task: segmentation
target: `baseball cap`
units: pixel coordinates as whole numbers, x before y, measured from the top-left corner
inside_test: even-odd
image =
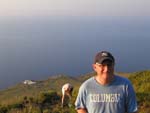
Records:
[[[96,63],[102,64],[104,62],[102,61],[108,60],[112,61],[114,64],[115,60],[111,53],[107,51],[100,51],[102,52],[98,52],[95,57],[94,61],[94,65]]]

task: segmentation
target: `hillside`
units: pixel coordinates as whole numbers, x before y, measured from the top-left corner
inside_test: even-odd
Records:
[[[61,89],[62,85],[68,82],[72,84],[74,86],[75,86],[79,87],[80,83],[80,82],[76,80],[76,78],[71,77],[63,75],[59,75],[59,76],[50,77],[46,80],[38,81],[36,81],[36,84],[28,85],[29,84],[18,83],[18,84],[7,89],[2,91],[0,91],[0,104],[10,104],[14,102],[14,100],[16,100],[20,101],[20,98],[21,100],[24,96],[37,97],[39,93],[39,92],[50,91],[56,91],[60,94]]]
[[[26,110],[29,110],[30,106],[32,108],[31,113],[35,113],[33,112],[35,109],[36,113],[41,113],[41,111],[37,109],[43,109],[45,113],[75,113],[74,106],[70,107],[65,107],[62,112],[61,103],[61,88],[63,84],[68,82],[72,84],[74,87],[73,98],[71,103],[74,104],[75,99],[77,95],[78,89],[82,82],[89,78],[90,77],[96,75],[94,74],[96,73],[92,72],[81,76],[73,77],[62,75],[60,75],[47,78],[49,79],[38,81],[34,81],[37,83],[35,84],[29,85],[21,83],[16,84],[16,85],[2,91],[0,91],[0,110],[4,109],[2,110],[4,111],[0,111],[0,113],[7,113],[3,110],[9,111],[9,113],[13,113],[14,112],[10,112],[15,109],[18,113],[24,113],[26,112],[19,109],[22,108],[26,108]],[[149,113],[150,111],[150,103],[149,105],[150,97],[150,71],[146,70],[148,71],[143,71],[131,73],[116,73],[114,74],[120,75],[126,77],[130,79],[133,85],[137,95],[137,97],[139,108],[140,113]]]
[[[132,82],[135,90],[136,92],[138,102],[139,108],[140,113],[150,113],[150,71],[148,70],[144,71],[137,72],[130,74],[129,78]]]

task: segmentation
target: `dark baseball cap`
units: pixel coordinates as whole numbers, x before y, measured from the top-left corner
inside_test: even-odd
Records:
[[[96,63],[102,64],[105,60],[109,60],[113,63],[115,63],[115,60],[111,53],[107,51],[100,51],[102,52],[98,52],[95,57],[94,61],[94,65]]]

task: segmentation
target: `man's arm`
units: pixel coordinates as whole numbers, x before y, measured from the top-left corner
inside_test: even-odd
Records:
[[[136,98],[136,94],[132,85],[130,81],[128,81],[128,85],[126,87],[126,109],[127,113],[139,113],[137,112],[138,110],[137,102]]]
[[[87,113],[86,109],[82,108],[78,109],[77,108],[77,113]]]

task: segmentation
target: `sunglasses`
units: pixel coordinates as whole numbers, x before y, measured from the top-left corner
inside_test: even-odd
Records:
[[[105,62],[105,60],[102,64],[98,63],[96,63],[96,65],[101,66],[106,66],[110,67],[114,66],[114,63],[112,62]]]

